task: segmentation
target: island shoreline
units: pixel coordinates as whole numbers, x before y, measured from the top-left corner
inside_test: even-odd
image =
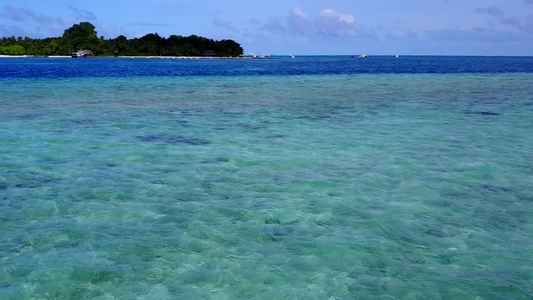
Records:
[[[244,56],[236,57],[215,57],[193,56],[90,56],[82,58],[122,58],[135,59],[139,58],[144,59],[252,59],[255,57],[248,57]],[[47,56],[25,55],[0,55],[0,58],[74,58],[70,56],[61,56],[55,55]]]

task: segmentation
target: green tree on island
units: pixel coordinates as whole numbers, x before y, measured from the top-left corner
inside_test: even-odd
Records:
[[[87,22],[81,22],[65,30],[62,38],[64,43],[65,43],[70,51],[73,52],[83,49],[87,49],[92,50],[98,47],[99,41],[95,27],[91,23]]]
[[[121,35],[116,38],[111,40],[108,40],[109,48],[110,52],[115,56],[123,55],[129,51],[129,46],[128,39],[123,35]]]

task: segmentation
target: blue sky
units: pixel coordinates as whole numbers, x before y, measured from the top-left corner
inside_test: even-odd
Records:
[[[218,40],[233,39],[243,46],[245,53],[266,54],[358,54],[363,52],[375,54],[480,55],[524,55],[533,56],[533,0],[356,0],[305,0],[298,1],[276,0],[261,1],[225,0],[184,0],[180,1],[156,0],[103,1],[25,0],[14,1],[0,0],[0,36],[19,36],[37,38],[61,36],[65,29],[77,23],[87,21],[95,25],[98,35],[107,38],[113,38],[121,34],[133,38],[156,32],[165,37],[174,34],[186,36],[194,34]]]

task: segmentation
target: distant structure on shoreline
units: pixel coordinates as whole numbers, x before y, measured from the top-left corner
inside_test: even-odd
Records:
[[[202,56],[205,57],[218,57],[217,53],[214,51],[210,49],[209,49],[205,51]]]
[[[93,53],[89,50],[79,50],[79,51],[72,53],[72,58],[85,58],[92,54]]]

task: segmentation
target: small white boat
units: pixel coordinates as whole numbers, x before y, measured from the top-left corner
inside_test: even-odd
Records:
[[[295,58],[295,56],[294,55],[290,55],[290,58]]]
[[[397,54],[396,53],[394,57],[397,58],[400,56]]]
[[[363,58],[365,58],[369,56],[367,55],[369,54],[363,53],[358,57]]]
[[[253,58],[256,58],[261,59],[268,58],[272,55],[258,55],[251,53],[250,52],[250,56]]]

